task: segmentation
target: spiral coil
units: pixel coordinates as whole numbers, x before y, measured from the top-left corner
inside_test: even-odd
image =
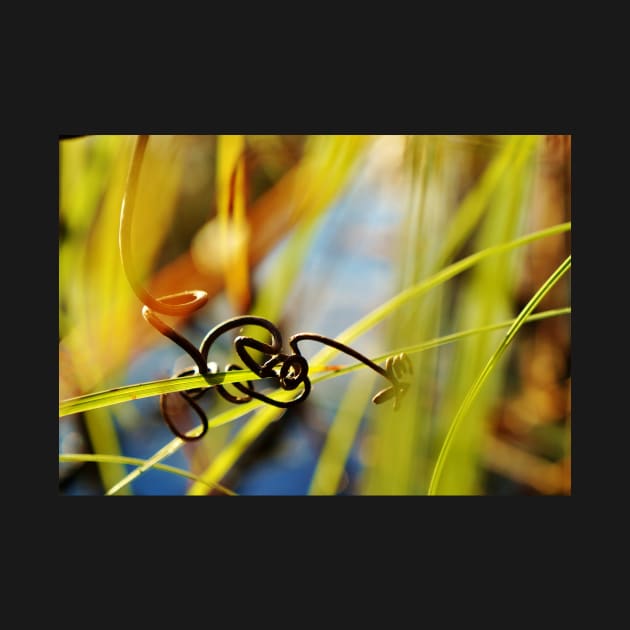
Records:
[[[278,328],[270,321],[261,317],[248,315],[231,318],[219,324],[207,333],[198,348],[162,320],[157,314],[172,316],[189,316],[208,303],[208,293],[202,290],[189,290],[156,298],[148,293],[133,274],[131,238],[133,213],[141,165],[148,141],[148,135],[140,135],[136,144],[120,214],[119,247],[123,269],[129,283],[139,300],[143,303],[142,315],[148,323],[183,349],[196,364],[179,372],[174,377],[209,374],[217,371],[217,365],[208,361],[211,348],[222,335],[245,326],[257,326],[267,331],[271,338],[270,343],[264,343],[250,336],[238,335],[233,342],[236,353],[247,368],[260,378],[273,378],[282,390],[288,391],[301,390],[296,397],[288,401],[275,399],[256,390],[252,381],[238,382],[231,385],[244,396],[233,395],[220,384],[205,388],[197,388],[175,393],[187,402],[201,420],[201,430],[191,436],[178,429],[169,411],[168,399],[174,394],[160,394],[160,407],[164,420],[174,435],[187,442],[201,439],[208,430],[208,417],[196,401],[211,387],[227,401],[234,404],[243,404],[255,399],[279,408],[288,408],[305,400],[311,392],[311,383],[308,375],[309,363],[299,350],[299,342],[315,341],[334,348],[358,360],[388,380],[391,384],[377,393],[371,400],[377,405],[394,398],[394,409],[398,408],[401,399],[410,385],[400,379],[412,370],[411,361],[404,353],[388,358],[384,369],[352,348],[335,340],[316,333],[299,333],[289,337],[290,354],[282,352],[282,337]],[[267,358],[259,364],[249,351],[257,351]],[[240,364],[231,363],[225,366],[225,371],[244,369]],[[230,186],[230,205],[234,192],[233,180]]]

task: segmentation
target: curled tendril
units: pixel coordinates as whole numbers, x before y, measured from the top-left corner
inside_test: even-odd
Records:
[[[140,168],[149,136],[141,135],[137,140],[121,209],[119,239],[119,246],[123,268],[130,285],[143,305],[142,312],[144,319],[162,334],[181,347],[195,362],[196,366],[187,368],[174,375],[176,378],[198,374],[203,375],[218,372],[217,364],[208,361],[210,351],[215,342],[225,333],[248,326],[255,326],[265,329],[270,334],[270,343],[265,343],[248,336],[238,335],[233,342],[236,353],[244,365],[260,378],[273,378],[284,391],[300,390],[296,397],[288,401],[275,399],[256,390],[252,381],[231,384],[242,396],[233,395],[220,384],[212,386],[224,399],[233,404],[243,404],[255,399],[279,408],[288,408],[305,400],[311,392],[308,362],[300,351],[299,342],[313,341],[332,347],[362,362],[389,381],[390,385],[377,393],[371,400],[377,405],[394,398],[394,409],[398,409],[402,397],[410,385],[400,379],[412,372],[411,361],[404,353],[388,358],[384,369],[354,349],[335,340],[316,333],[298,333],[289,338],[290,355],[282,351],[282,337],[278,328],[266,318],[248,315],[231,318],[216,326],[208,332],[198,348],[158,317],[157,313],[172,316],[189,316],[208,302],[208,294],[201,290],[189,290],[156,298],[148,293],[132,272],[131,237],[132,218],[138,184]],[[208,429],[208,418],[197,401],[209,388],[202,387],[176,393],[192,408],[201,420],[201,429],[194,435],[183,433],[177,427],[169,410],[169,394],[160,395],[160,408],[166,424],[177,437],[186,441],[194,441],[204,436]],[[245,369],[240,365],[231,363],[225,367],[225,371]],[[230,185],[230,205],[233,201],[235,168]],[[249,351],[261,352],[263,359],[259,364]]]

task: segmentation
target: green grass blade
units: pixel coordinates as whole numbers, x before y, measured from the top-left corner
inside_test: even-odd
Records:
[[[215,374],[210,377],[193,376],[161,380],[115,388],[61,401],[59,405],[59,417],[130,401],[162,394],[188,390],[196,387],[211,386],[222,383],[231,383],[258,379],[250,370],[242,370]],[[514,320],[499,323],[437,338],[427,342],[401,348],[371,359],[376,362],[380,362],[401,352],[412,353],[432,348],[470,335],[497,330],[509,326]],[[568,308],[556,309],[533,315],[527,321],[533,321],[547,317],[570,313],[572,309]],[[209,426],[219,426],[244,415],[240,413],[233,418],[233,413],[225,413],[210,421]],[[239,409],[245,413],[260,405],[256,403],[251,406],[244,405]],[[348,369],[358,369],[364,365],[359,364]],[[312,382],[336,375],[332,373]],[[335,373],[345,373],[347,368]]]
[[[456,356],[452,353],[440,353],[444,370],[439,385],[439,394],[432,398],[431,411],[424,420],[423,426],[428,426],[422,454],[422,473],[414,477],[414,492],[422,495],[426,492],[437,454],[450,424],[468,390],[501,340],[502,334],[490,333],[468,339],[458,347]],[[483,217],[466,240],[473,251],[482,251],[496,243],[509,242],[522,234],[522,226],[528,223],[533,202],[532,187],[536,179],[537,168],[534,150],[539,138],[523,136],[520,140],[510,167],[485,200]],[[500,262],[493,260],[484,261],[474,267],[459,284],[456,292],[451,294],[452,306],[448,317],[452,330],[463,330],[482,326],[513,316],[516,279],[524,276],[525,248],[520,248],[501,256]],[[485,420],[491,412],[507,376],[505,370],[494,369],[459,431],[457,440],[453,447],[458,452],[450,451],[453,465],[448,467],[441,479],[441,492],[448,494],[478,495],[483,485],[483,474],[478,462],[478,455],[485,438]],[[550,242],[558,237],[551,237],[545,241]]]
[[[564,261],[540,288],[523,309],[510,328],[501,343],[469,390],[458,410],[452,422],[437,459],[429,484],[428,495],[435,495],[448,453],[454,437],[461,422],[488,376],[530,314],[542,299],[571,266],[571,255]]]
[[[59,454],[59,461],[71,463],[74,462],[95,462],[109,464],[128,464],[142,466],[147,462],[139,458],[105,454],[81,454]],[[205,483],[201,478],[188,471],[175,467],[159,463],[155,463],[152,467],[167,472],[186,478],[199,483]],[[209,489],[215,487],[224,493],[231,496],[237,496],[236,493],[220,484],[207,484]]]
[[[215,483],[226,474],[243,451],[276,416],[262,414],[263,411],[271,411],[277,408],[264,408],[259,415],[254,417],[243,429],[239,439],[234,438],[230,444],[228,452],[222,452],[218,457],[199,478],[206,484]],[[380,362],[403,351],[410,353],[419,352],[489,330],[509,327],[516,320],[511,320],[480,329],[459,332],[413,346],[391,352],[374,359],[375,362]],[[118,492],[137,477],[173,454],[183,446],[184,442],[178,438],[174,438],[152,457],[117,483],[115,487],[110,489],[109,494]],[[246,404],[235,406],[209,420],[209,429],[232,422],[261,407],[264,403],[255,400]],[[362,362],[326,373],[311,380],[313,385],[338,376],[366,367]],[[536,321],[545,318],[570,313],[570,308],[547,311],[530,316],[526,321]],[[189,490],[189,494],[206,494],[203,486],[195,483]],[[280,399],[288,396],[292,393],[279,390],[273,394]]]
[[[483,326],[438,337],[428,341],[396,349],[370,359],[377,364],[385,362],[388,358],[393,357],[403,352],[409,355],[418,353],[459,341],[469,337],[510,327],[515,323],[516,318],[497,323]],[[315,385],[329,379],[362,369],[367,367],[362,363],[356,363],[351,365],[337,368],[333,371],[329,371],[321,376],[312,379],[312,384]],[[526,319],[524,324],[571,313],[571,307],[554,309],[531,315]]]
[[[166,379],[114,388],[64,400],[59,403],[59,417],[130,401],[170,393],[202,387],[211,387],[215,385],[255,380],[260,378],[249,370],[239,370],[203,376],[196,375],[177,378]]]
[[[147,397],[224,383],[231,383],[258,379],[249,369],[204,376],[193,376],[162,380],[116,388],[61,401],[59,405],[59,417],[87,410]],[[544,237],[570,230],[571,223],[567,222],[525,236],[510,242],[491,247],[467,257],[453,264],[426,280],[398,294],[338,335],[337,339],[343,343],[348,343],[379,323],[403,304],[475,265],[484,259],[529,243]],[[313,367],[320,367],[339,352],[333,348],[323,348],[310,362]]]
[[[492,256],[510,251],[516,248],[546,237],[564,232],[571,229],[571,222],[566,222],[532,233],[509,242],[487,248],[450,265],[427,279],[401,292],[342,332],[336,339],[341,342],[346,344],[363,334],[379,323],[401,306],[410,300],[419,296],[424,293],[472,267],[481,261]],[[333,348],[324,348],[311,359],[311,365],[323,365],[339,352]]]
[[[164,459],[175,453],[185,442],[178,438],[176,438],[163,447],[150,458],[146,460],[137,468],[114,485],[106,492],[106,496],[112,496],[124,489],[136,478],[142,473],[158,464]]]

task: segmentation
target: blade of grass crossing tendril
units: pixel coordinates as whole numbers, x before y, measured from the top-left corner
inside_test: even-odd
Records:
[[[60,417],[143,398],[187,390],[206,385],[213,382],[220,383],[234,383],[257,379],[257,376],[248,370],[239,370],[242,374],[235,372],[225,372],[215,375],[216,379],[199,376],[191,376],[126,386],[62,401],[59,406],[59,413]],[[467,336],[506,328],[512,324],[513,320],[503,322],[441,337],[419,344],[403,347],[374,358],[373,361],[382,362],[391,356],[404,352],[410,354],[436,347]],[[529,317],[527,321],[535,321],[549,317],[571,313],[571,308],[567,307],[538,313]],[[334,372],[323,378],[329,378],[335,376]],[[320,371],[324,368],[313,368],[313,371]],[[363,364],[356,364],[357,368],[363,367]]]
[[[212,483],[213,479],[221,478],[229,469],[238,458],[242,452],[258,435],[257,431],[262,431],[275,417],[259,418],[238,441],[232,440],[232,451],[224,455],[222,461],[208,468],[199,478],[206,484]],[[378,362],[384,361],[389,357],[404,351],[410,354],[420,352],[476,334],[502,328],[506,328],[513,324],[514,320],[488,326],[481,330],[464,331],[405,348],[399,349],[374,359]],[[118,490],[147,470],[175,452],[185,444],[181,439],[175,438],[152,457],[150,462],[144,461],[140,469],[132,472],[118,483]],[[216,416],[209,421],[209,430],[232,422],[261,407],[264,404],[256,400],[246,404],[233,407],[227,411]],[[324,381],[366,367],[361,362],[323,375],[312,380],[313,385]],[[564,308],[545,312],[530,316],[527,321],[536,321],[545,318],[569,313],[571,308]],[[205,494],[201,486],[196,486],[190,489],[192,493]],[[274,396],[280,399],[288,393],[280,391],[274,392]]]
[[[201,387],[259,379],[259,377],[249,370],[240,370],[214,374],[206,376],[192,376],[166,379],[144,383],[118,387],[61,401],[59,405],[59,418],[81,412],[139,399]]]

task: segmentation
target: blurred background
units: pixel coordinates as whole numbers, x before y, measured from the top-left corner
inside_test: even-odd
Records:
[[[151,135],[142,164],[132,236],[135,271],[154,297],[198,288],[209,292],[209,303],[188,318],[164,318],[197,347],[209,330],[228,317],[251,313],[268,318],[280,328],[285,342],[297,332],[315,332],[333,338],[393,297],[465,256],[571,219],[571,137],[488,135],[347,136],[329,135]],[[306,401],[285,411],[269,408],[248,412],[208,431],[202,440],[173,447],[159,463],[179,470],[151,468],[126,481],[139,464],[173,444],[173,435],[162,419],[157,396],[59,418],[59,494],[67,495],[165,495],[424,495],[450,424],[469,389],[506,333],[505,327],[409,354],[414,369],[410,387],[398,411],[369,399],[388,383],[370,370],[359,370],[318,382]],[[120,211],[137,135],[94,135],[59,139],[59,401],[110,388],[169,378],[193,362],[179,347],[152,328],[141,316],[142,306],[125,277],[118,248]],[[570,313],[525,324],[484,385],[460,426],[440,479],[438,495],[571,495],[571,442]],[[464,330],[472,330],[512,319],[571,251],[570,230],[494,256],[403,305],[349,344],[370,358]],[[570,272],[543,298],[537,312],[571,306]],[[210,420],[234,407],[210,390],[200,400]],[[211,351],[220,367],[236,359],[226,338]],[[311,341],[302,347],[311,359],[322,347]],[[355,360],[337,354],[330,363],[346,366]]]

